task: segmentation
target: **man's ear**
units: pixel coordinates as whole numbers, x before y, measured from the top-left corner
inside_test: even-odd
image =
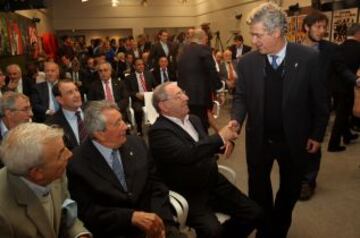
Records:
[[[33,168],[31,168],[28,173],[29,180],[35,182],[36,184],[40,184],[38,182],[43,180],[44,176],[43,175],[42,169],[37,167]]]
[[[159,107],[161,112],[167,112],[168,110],[166,104],[165,106],[165,102],[161,101],[161,103],[160,101],[158,105]]]
[[[56,97],[57,102],[61,105],[63,105],[63,100],[61,96],[56,96],[55,99]]]
[[[304,28],[307,33],[310,29],[310,27],[309,26],[305,24],[304,27]]]
[[[98,131],[93,134],[95,139],[100,142],[104,141],[105,139],[104,132],[100,131]]]

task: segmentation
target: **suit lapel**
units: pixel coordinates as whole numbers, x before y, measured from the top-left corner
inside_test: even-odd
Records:
[[[284,67],[284,71],[285,73],[283,83],[283,108],[286,103],[291,91],[291,87],[294,85],[297,80],[298,69],[300,65],[299,66],[300,62],[298,62],[294,57],[295,53],[294,55],[292,44],[288,43],[286,51],[286,54],[283,67]]]
[[[72,138],[68,138],[71,140],[72,144],[74,144],[74,147],[78,145],[79,145],[79,144],[73,131],[69,123],[65,117],[62,110],[59,110],[59,116],[60,124],[64,126],[64,130],[68,132],[70,137]]]
[[[99,78],[98,83],[97,90],[98,92],[98,96],[99,94],[98,98],[102,98],[105,99],[104,89],[103,88],[102,82]]]
[[[136,170],[136,164],[137,152],[131,148],[131,146],[127,143],[126,143],[119,149],[123,166],[125,174],[126,174],[126,183],[129,190],[133,190],[131,188],[133,187],[134,183],[133,179],[137,177]]]
[[[56,236],[54,229],[50,229],[52,227],[42,206],[38,198],[31,190],[21,179],[10,174],[8,174],[8,179],[13,189],[14,195],[16,200],[18,204],[25,206],[26,213],[31,221],[37,228],[42,237],[47,238],[55,238]]]
[[[101,177],[105,180],[109,181],[111,183],[115,186],[119,188],[123,189],[120,183],[114,173],[105,160],[102,155],[96,148],[93,144],[89,138],[86,142],[86,146],[89,150],[87,158],[89,164],[92,170]]]
[[[172,129],[177,133],[181,134],[180,138],[184,138],[193,143],[196,141],[182,128],[178,125],[167,118],[163,116],[160,115],[159,119],[161,119],[166,123],[171,126]],[[196,130],[198,129],[196,128],[195,128]]]
[[[62,204],[61,187],[60,180],[57,180],[53,182],[51,186],[51,190],[50,194],[52,198],[54,211],[54,227],[56,234],[59,234],[61,216],[62,214]]]

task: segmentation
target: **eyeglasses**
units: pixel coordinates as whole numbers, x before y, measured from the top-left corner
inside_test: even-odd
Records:
[[[171,100],[173,99],[177,100],[181,99],[182,96],[187,96],[186,92],[183,90],[182,90],[178,92],[173,96],[171,97],[167,97],[169,98],[162,100],[165,101]]]
[[[10,111],[17,111],[29,113],[32,113],[32,107],[26,107],[22,109],[14,109]]]

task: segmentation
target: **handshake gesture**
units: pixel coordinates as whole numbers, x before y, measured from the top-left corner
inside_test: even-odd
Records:
[[[224,154],[226,158],[229,158],[232,153],[234,146],[234,144],[233,140],[237,139],[239,135],[240,128],[240,124],[237,121],[233,120],[226,125],[226,126],[221,129],[220,128],[219,134],[223,140],[224,142],[225,150]]]

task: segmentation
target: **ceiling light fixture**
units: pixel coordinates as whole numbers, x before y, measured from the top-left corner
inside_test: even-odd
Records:
[[[112,7],[117,7],[119,4],[119,0],[112,0]]]
[[[147,6],[148,5],[148,1],[146,0],[142,0],[140,4],[143,6]]]
[[[87,2],[89,1],[87,0],[81,0],[82,3]]]

